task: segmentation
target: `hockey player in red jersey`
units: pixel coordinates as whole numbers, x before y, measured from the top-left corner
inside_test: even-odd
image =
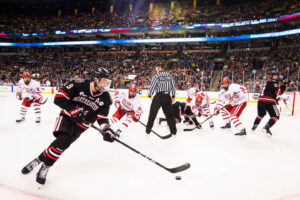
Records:
[[[76,81],[72,81],[58,91],[53,102],[62,109],[55,126],[53,133],[55,137],[54,141],[36,158],[28,164],[22,169],[22,174],[27,174],[40,164],[42,165],[36,176],[36,182],[42,185],[45,184],[48,171],[68,147],[80,137],[82,133],[88,129],[96,120],[100,127],[105,133],[103,135],[103,139],[109,142],[113,142],[115,137],[114,131],[110,128],[108,118],[109,109],[112,102],[110,95],[106,89],[110,86],[109,71],[102,67],[97,67],[93,72],[91,81],[84,81],[80,82]]]
[[[18,100],[23,100],[22,103],[21,107],[20,116],[16,121],[18,123],[25,121],[25,117],[27,112],[27,109],[33,105],[36,116],[36,123],[40,123],[41,119],[41,114],[40,103],[42,103],[43,99],[42,94],[41,96],[41,91],[39,82],[35,81],[36,80],[31,79],[29,72],[23,72],[22,76],[23,78],[18,83],[18,90],[16,96]],[[26,96],[27,97],[23,98],[23,90],[27,91],[26,92]]]
[[[220,128],[226,129],[231,127],[230,121],[232,122],[239,131],[239,132],[234,135],[238,135],[236,136],[246,135],[246,131],[245,127],[242,123],[239,118],[247,104],[246,88],[240,85],[236,84],[231,84],[231,82],[229,78],[225,76],[222,80],[222,87],[220,97],[215,107],[215,111],[216,115],[219,111],[222,115],[223,119],[226,125]],[[229,100],[229,104],[225,105],[227,100]],[[226,106],[222,109],[220,109],[224,106]]]
[[[115,93],[114,102],[115,107],[116,106],[117,110],[113,115],[111,119],[110,120],[111,124],[117,124],[125,115],[126,117],[125,121],[123,121],[115,133],[119,134],[127,128],[132,121],[137,122],[140,118],[143,112],[142,111],[140,97],[137,93],[137,87],[135,84],[131,84],[128,90],[126,91],[118,91]]]

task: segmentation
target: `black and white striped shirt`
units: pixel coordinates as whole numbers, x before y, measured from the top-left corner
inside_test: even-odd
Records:
[[[175,98],[175,85],[173,77],[168,73],[166,72],[159,72],[158,74],[154,76],[151,83],[149,92],[148,96],[152,96],[154,93],[155,91],[156,93],[163,92],[167,92],[173,97],[171,98]]]

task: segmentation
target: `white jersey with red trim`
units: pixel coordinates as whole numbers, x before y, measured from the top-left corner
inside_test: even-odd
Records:
[[[119,103],[122,109],[126,110],[127,111],[133,111],[137,114],[142,115],[142,111],[140,98],[139,94],[136,94],[135,97],[131,98],[129,98],[129,90],[125,90],[127,91],[117,91],[115,94],[114,101],[115,105]]]
[[[223,104],[225,104],[226,100],[230,100],[229,101],[232,106],[235,106],[247,101],[246,88],[243,86],[236,84],[231,84],[226,92],[224,89],[221,90],[220,97],[219,101],[217,105],[220,106]]]
[[[209,105],[210,107],[209,98],[207,94],[208,93],[202,92],[197,92],[191,101],[188,105],[191,107],[191,111],[192,111],[194,115],[198,116],[200,112],[201,113],[204,113],[208,115],[210,115],[210,112]],[[200,95],[203,99],[200,105],[197,105],[196,102],[196,96],[197,96]]]
[[[290,96],[285,94],[285,93],[281,95],[279,99],[279,101],[283,101],[285,104],[289,99],[290,101]]]
[[[26,97],[28,97],[30,99],[37,99],[42,96],[41,95],[40,83],[32,79],[30,81],[28,85],[25,84],[23,79],[21,79],[18,83],[18,93],[22,93],[24,89],[26,92]]]
[[[191,87],[193,88],[189,88],[187,91],[187,96],[188,98],[192,98],[196,95],[197,91],[196,87]]]

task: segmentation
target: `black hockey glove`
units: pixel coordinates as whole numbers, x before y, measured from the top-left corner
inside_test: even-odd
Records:
[[[114,142],[115,138],[116,137],[120,136],[118,135],[110,128],[108,124],[104,124],[99,127],[105,132],[101,135],[103,135],[103,140],[109,142]]]

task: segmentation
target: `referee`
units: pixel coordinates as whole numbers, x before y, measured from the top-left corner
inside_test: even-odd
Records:
[[[150,88],[148,95],[149,98],[154,95],[155,91],[156,93],[151,104],[150,111],[146,128],[146,133],[148,134],[150,133],[153,126],[154,121],[157,115],[159,109],[160,109],[161,106],[166,117],[168,125],[170,129],[171,133],[175,135],[177,131],[176,126],[174,120],[172,116],[172,111],[171,106],[172,102],[175,98],[175,85],[173,77],[168,73],[163,70],[162,67],[157,67],[158,74],[154,76],[151,83]]]

